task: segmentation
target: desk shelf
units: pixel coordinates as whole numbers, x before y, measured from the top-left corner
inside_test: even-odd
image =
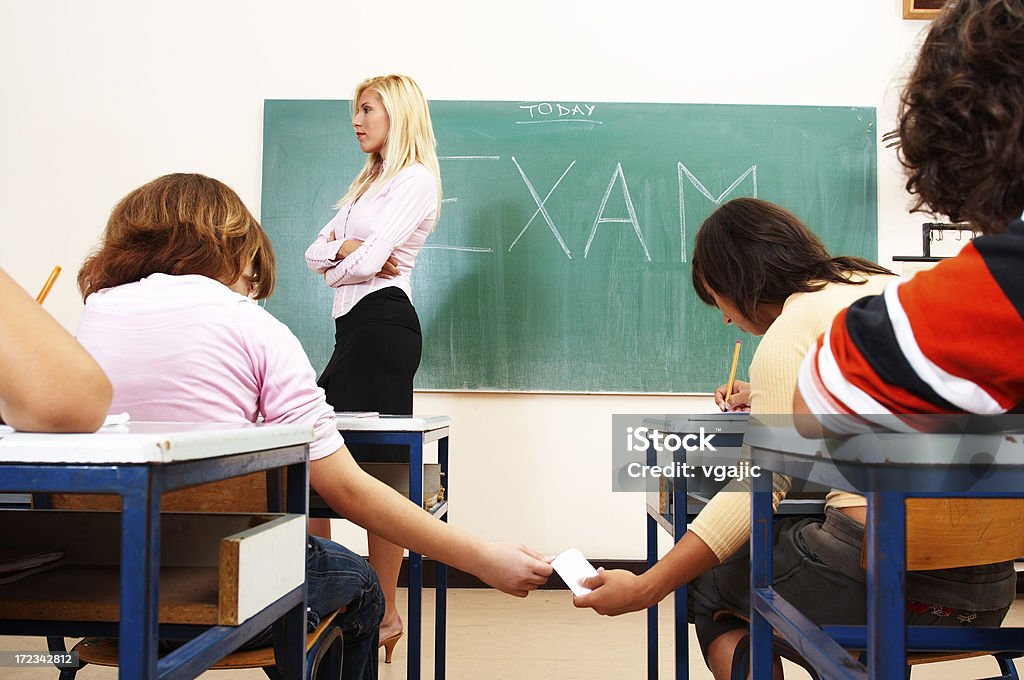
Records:
[[[0,618],[14,620],[82,621],[115,622],[120,621],[119,604],[120,580],[118,567],[94,566],[60,566],[51,570],[0,586]],[[160,602],[158,612],[158,623],[217,625],[219,580],[218,569],[213,567],[166,567],[160,569]]]
[[[165,556],[159,571],[158,623],[206,625],[237,625],[305,581],[305,518],[297,514],[242,514],[164,513],[161,519],[161,546]],[[5,536],[5,549],[15,548],[27,554],[59,550],[65,553],[64,561],[54,568],[0,585],[0,619],[116,622],[120,620],[120,513],[111,512],[37,510],[0,512],[0,535]]]

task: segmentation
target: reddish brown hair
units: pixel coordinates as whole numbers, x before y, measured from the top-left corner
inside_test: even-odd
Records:
[[[99,248],[87,258],[78,275],[78,284],[84,298],[98,290],[133,282],[155,273],[177,275],[198,274],[230,285],[242,276],[246,266],[251,263],[253,274],[251,285],[255,299],[267,298],[272,292],[275,284],[276,261],[269,238],[235,192],[220,181],[198,174],[178,174],[162,176],[129,193],[113,208]]]

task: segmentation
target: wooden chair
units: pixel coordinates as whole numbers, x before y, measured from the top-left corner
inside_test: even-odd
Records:
[[[906,571],[916,571],[976,566],[1013,560],[1024,555],[1024,499],[962,498],[911,498],[906,503]],[[994,652],[968,651],[912,652],[907,655],[906,678],[910,679],[913,666],[918,665],[993,655],[1001,674],[989,680],[1019,680],[1013,659],[1024,656],[1024,648],[1019,650]],[[733,680],[746,679],[749,654],[749,649],[745,654],[741,653],[732,673]],[[747,620],[746,615],[723,610],[714,616],[733,616]],[[861,567],[867,568],[866,544],[861,552]],[[853,650],[863,664],[867,652]],[[802,665],[801,661],[787,657]]]
[[[268,476],[273,477],[277,474],[260,472],[178,490],[165,494],[161,500],[161,511],[166,512],[199,512],[266,513],[268,506]],[[323,618],[317,629],[307,635],[306,647],[307,663],[307,678],[321,680],[338,680],[341,676],[343,652],[343,638],[341,628],[333,622],[339,613],[345,612],[342,608]],[[237,651],[214,665],[212,669],[262,668],[271,680],[279,680],[283,677],[276,667],[273,646]],[[54,509],[120,511],[120,497],[115,495],[54,494],[44,502]],[[72,649],[77,652],[82,665],[117,666],[119,652],[117,638],[85,638]],[[50,636],[48,643],[51,651],[65,650],[64,638]],[[62,670],[60,680],[74,680],[78,669]],[[283,489],[283,477],[273,482]]]
[[[312,680],[337,680],[341,678],[341,667],[343,656],[343,640],[340,628],[334,624],[335,617],[345,609],[341,609],[324,618],[316,630],[307,635],[306,648],[307,662],[306,677]],[[257,649],[237,651],[214,665],[210,670],[232,670],[260,668],[273,680],[283,680],[284,676],[276,669],[274,651],[271,646]],[[115,668],[118,664],[119,650],[117,639],[107,638],[86,638],[74,646],[72,651],[78,652],[81,667],[90,664]],[[62,670],[59,680],[74,680],[79,669]]]

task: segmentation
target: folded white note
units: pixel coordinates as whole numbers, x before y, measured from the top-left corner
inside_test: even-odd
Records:
[[[584,587],[578,582],[582,579],[597,575],[596,570],[577,548],[572,548],[556,556],[551,563],[553,568],[574,594],[578,596],[590,593],[591,589]]]

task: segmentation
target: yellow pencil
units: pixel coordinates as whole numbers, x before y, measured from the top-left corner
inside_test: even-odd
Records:
[[[35,299],[37,303],[42,304],[49,293],[56,279],[61,271],[61,267],[59,266],[55,266],[49,277]]]
[[[727,402],[731,396],[734,385],[741,345],[741,341],[737,339],[735,346],[731,369],[725,398]]]

